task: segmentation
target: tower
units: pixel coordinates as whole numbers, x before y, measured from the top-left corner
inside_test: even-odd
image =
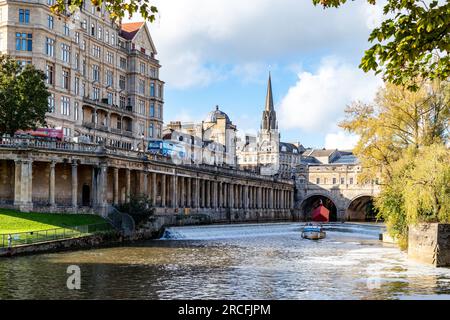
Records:
[[[275,108],[274,108],[272,88],[271,78],[271,74],[269,73],[265,106],[262,117],[262,121],[260,131],[258,135],[258,164],[261,168],[261,174],[266,175],[274,175],[278,173],[279,169],[280,134],[279,134]]]

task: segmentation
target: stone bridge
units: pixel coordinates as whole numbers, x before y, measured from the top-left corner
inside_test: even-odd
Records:
[[[47,142],[31,139],[1,138],[0,143],[0,206],[27,211],[58,212],[85,212],[106,214],[110,206],[126,202],[133,195],[145,195],[150,199],[158,214],[207,214],[215,221],[238,221],[292,219],[294,205],[294,181],[261,176],[251,173],[228,168],[204,165],[177,165],[167,158],[156,155],[147,155],[139,152],[116,149],[97,145],[88,145],[65,142]]]

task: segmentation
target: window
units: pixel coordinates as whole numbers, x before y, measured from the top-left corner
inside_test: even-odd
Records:
[[[156,68],[152,67],[150,69],[150,76],[153,78],[157,78],[156,73]]]
[[[63,28],[63,32],[65,36],[69,36],[70,34],[69,27],[67,23],[64,23]]]
[[[63,69],[62,72],[62,87],[67,90],[69,90],[70,86],[70,73],[68,69]]]
[[[51,6],[55,4],[55,0],[47,0],[47,4]]]
[[[61,44],[61,60],[67,63],[71,62],[70,61],[70,46],[66,44]]]
[[[351,184],[352,186],[353,182],[353,178],[350,178],[349,180],[349,184]]]
[[[160,84],[158,84],[158,88],[157,97],[161,98],[162,100],[162,85]]]
[[[107,30],[105,30],[105,42],[109,43],[109,31]]]
[[[98,27],[98,39],[102,40],[103,33],[102,32],[102,28],[100,27]]]
[[[82,61],[82,67],[81,72],[83,76],[86,76],[86,61],[84,58]]]
[[[19,23],[22,24],[29,24],[30,11],[27,9],[19,9]]]
[[[93,22],[91,25],[91,36],[95,36],[95,26]]]
[[[50,15],[48,15],[48,27],[49,29],[53,29],[54,25],[54,17]]]
[[[113,63],[113,59],[114,57],[113,53],[108,51],[106,55],[106,57],[107,63],[111,64]]]
[[[343,178],[340,179],[340,183],[341,185],[345,184],[345,179]]]
[[[155,87],[154,83],[151,83],[150,86],[150,95],[151,97],[155,97]]]
[[[112,33],[111,36],[111,45],[115,46],[116,44],[116,38],[114,33]]]
[[[113,94],[112,92],[108,92],[107,95],[108,104],[111,105],[113,105]]]
[[[106,85],[109,86],[113,86],[113,72],[111,70],[107,70],[106,73]]]
[[[81,44],[81,48],[82,50],[86,50],[86,40],[83,40]]]
[[[74,107],[74,120],[77,121],[79,120],[79,103],[77,102],[75,102]]]
[[[141,100],[138,100],[138,113],[143,114],[141,115],[145,115],[145,101]]]
[[[16,33],[16,50],[19,51],[32,51],[32,34],[22,33]]]
[[[125,108],[126,106],[126,97],[121,95],[119,98],[119,105],[121,108]]]
[[[74,68],[77,70],[79,70],[79,55],[77,52],[75,55],[75,64]]]
[[[125,76],[121,75],[120,74],[119,81],[119,87],[121,90],[125,90],[126,83],[126,79]]]
[[[71,135],[71,129],[69,128],[63,127],[63,135],[67,137],[70,137]]]
[[[145,126],[144,125],[142,122],[139,122],[138,127],[138,133],[140,136],[144,135],[145,132],[144,131]]]
[[[87,83],[83,82],[81,88],[81,96],[86,97],[87,97],[86,90],[86,84]]]
[[[53,93],[48,97],[48,111],[49,113],[53,113],[55,110],[55,97]]]
[[[87,21],[85,18],[81,23],[81,27],[83,30],[87,30]]]
[[[150,124],[148,132],[148,137],[154,137],[154,124]]]
[[[55,40],[50,38],[46,38],[46,55],[52,57],[54,56],[54,44]]]
[[[337,184],[337,179],[335,178],[333,178],[333,185]]]
[[[46,83],[50,85],[54,85],[54,66],[50,64],[47,64],[46,69],[46,74],[47,80],[46,78]]]
[[[95,100],[99,100],[100,93],[100,89],[96,87],[93,87],[93,99]]]
[[[76,45],[77,44],[79,44],[80,40],[80,36],[79,32],[75,32],[75,37],[74,37]]]
[[[146,71],[146,67],[145,63],[142,63],[141,61],[140,66],[140,73],[145,75]]]
[[[155,108],[154,103],[151,103],[150,106],[150,115],[151,117],[155,117]]]
[[[99,74],[100,74],[99,70],[99,66],[97,65],[92,65],[92,77],[94,81],[100,81],[99,78],[100,80]]]
[[[75,77],[75,86],[74,91],[75,89],[75,95],[79,95],[80,91],[79,93],[79,84],[80,80],[79,82],[80,79],[77,77]]]
[[[127,63],[126,58],[122,57],[120,57],[120,68],[122,69],[126,69],[127,65]]]
[[[138,83],[139,83],[138,88],[139,93],[143,95],[145,94],[145,81],[141,79]]]
[[[320,184],[320,178],[316,178],[316,184]]]
[[[65,96],[62,96],[61,99],[61,114],[64,115],[69,116],[70,114],[70,98]]]
[[[100,58],[100,56],[101,50],[99,46],[95,45],[93,45],[92,49],[92,53],[94,57],[99,58]]]

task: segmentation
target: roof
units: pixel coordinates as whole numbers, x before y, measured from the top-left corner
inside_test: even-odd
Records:
[[[280,151],[281,152],[294,153],[295,149],[296,150],[296,154],[300,154],[301,153],[298,147],[294,144],[290,143],[280,142],[280,147],[279,145]],[[283,151],[283,146],[285,149],[285,151]]]
[[[358,158],[354,155],[353,154],[349,155],[344,155],[340,157],[336,160],[331,163],[333,164],[358,164],[359,162]]]
[[[207,122],[217,122],[217,119],[221,118],[225,118],[227,124],[231,124],[231,121],[227,114],[220,110],[219,111],[219,106],[216,106],[216,109],[214,110],[209,113],[208,114],[204,121]]]
[[[121,28],[121,36],[128,40],[132,40],[140,29],[144,24],[145,22],[141,21],[143,22],[136,22],[126,23],[122,23]]]
[[[305,151],[305,155],[315,157],[329,157],[334,153],[338,151],[336,149],[332,150],[322,149],[314,149],[310,150]]]

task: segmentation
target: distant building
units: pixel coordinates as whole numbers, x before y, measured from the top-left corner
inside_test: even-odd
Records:
[[[232,167],[236,167],[236,135],[237,129],[230,119],[227,114],[219,109],[218,105],[214,110],[208,113],[207,117],[200,123],[183,123],[179,121],[170,122],[166,127],[164,131],[171,130],[176,134],[185,134],[190,136],[194,139],[196,138],[203,143],[202,147],[214,153],[215,160],[211,158],[211,162],[222,163]],[[221,152],[223,155],[222,159],[217,158]],[[204,155],[204,161],[209,162]]]
[[[305,149],[300,143],[288,143],[280,141],[280,136],[276,114],[274,107],[271,81],[271,77],[269,74],[265,107],[263,112],[260,131],[257,136],[246,135],[244,139],[238,141],[237,148],[238,164],[241,169],[258,172],[262,175],[273,176],[277,175],[291,179],[295,167],[300,164],[301,154]]]

